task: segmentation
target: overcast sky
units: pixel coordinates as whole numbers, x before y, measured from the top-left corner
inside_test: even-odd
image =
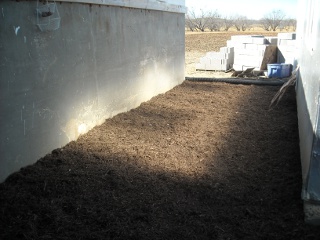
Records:
[[[235,14],[247,16],[250,19],[260,19],[266,14],[274,10],[282,9],[285,13],[287,17],[297,18],[297,4],[298,0],[185,0],[186,6],[189,9],[193,9],[197,12],[199,9],[210,10],[217,10],[223,16],[235,15]]]

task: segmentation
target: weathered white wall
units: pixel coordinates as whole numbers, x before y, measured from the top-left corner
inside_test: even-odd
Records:
[[[302,197],[306,204],[306,217],[307,221],[317,222],[320,225],[320,120],[319,116],[320,104],[320,20],[320,2],[317,0],[308,0],[304,1],[300,0],[299,5],[300,10],[298,19],[297,36],[298,46],[299,52],[297,57],[300,68],[297,84],[297,101],[298,107],[299,129],[303,182]],[[307,207],[312,204],[312,209]]]
[[[68,2],[85,3],[102,5],[115,6],[122,7],[135,8],[142,9],[155,10],[173,12],[181,13],[185,13],[186,10],[185,5],[185,0],[59,0],[59,2]]]
[[[142,102],[179,84],[184,80],[184,12],[164,11],[91,4],[62,2],[57,4],[61,19],[60,28],[54,31],[41,32],[36,24],[36,1],[0,1],[0,177],[1,182],[10,174],[23,166],[33,163],[45,154],[73,140],[96,125],[120,112],[136,107]]]

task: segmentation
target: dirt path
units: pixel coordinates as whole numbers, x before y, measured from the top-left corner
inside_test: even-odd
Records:
[[[267,87],[236,85],[220,83],[199,83],[186,81],[167,93],[157,96],[133,110],[118,115],[62,148],[53,151],[33,165],[11,175],[0,187],[0,239],[273,239],[319,239],[320,228],[305,225],[301,197],[301,177],[295,95],[293,87],[276,108],[269,109],[269,103],[279,87]]]

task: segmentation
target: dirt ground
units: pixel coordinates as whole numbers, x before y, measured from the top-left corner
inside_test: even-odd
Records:
[[[0,239],[225,239],[319,239],[320,228],[309,226],[304,223],[303,204],[301,200],[301,173],[295,93],[292,87],[277,106],[270,110],[269,103],[280,87],[226,84],[184,81],[181,85],[142,104],[137,108],[109,119],[75,141],[45,156],[32,165],[24,168],[8,177],[0,186]],[[186,38],[186,56],[195,52],[204,53],[209,50],[191,39],[202,37],[214,46],[224,45],[218,34],[188,34]]]

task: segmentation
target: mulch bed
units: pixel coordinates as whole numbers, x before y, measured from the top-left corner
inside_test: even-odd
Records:
[[[232,85],[223,83],[185,82],[166,93],[155,97],[137,108],[109,119],[75,141],[45,156],[32,165],[24,168],[8,177],[0,186],[0,239],[223,239],[319,239],[320,228],[305,225],[301,195],[301,173],[295,93],[293,87],[275,108],[269,109],[269,104],[279,87]]]

